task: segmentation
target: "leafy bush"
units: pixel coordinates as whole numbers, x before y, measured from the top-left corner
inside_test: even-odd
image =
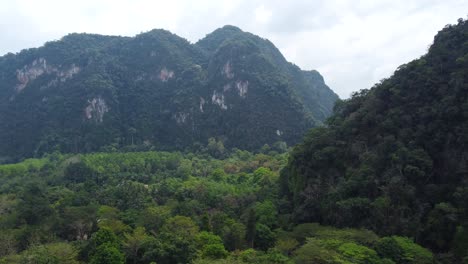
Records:
[[[385,237],[379,240],[376,246],[377,253],[383,257],[391,259],[397,263],[408,264],[430,264],[434,262],[433,254],[428,250],[415,243],[409,238],[396,236],[391,237]]]

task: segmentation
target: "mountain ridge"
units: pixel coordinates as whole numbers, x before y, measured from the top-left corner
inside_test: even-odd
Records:
[[[194,44],[166,30],[156,29],[130,37],[106,36],[94,34],[69,34],[58,41],[48,42],[43,46],[0,57],[0,121],[5,125],[0,128],[0,156],[36,156],[56,150],[64,152],[88,152],[137,145],[142,148],[181,149],[188,147],[195,142],[205,143],[211,137],[216,138],[229,147],[252,149],[281,140],[294,145],[307,129],[319,125],[331,112],[334,102],[339,98],[324,82],[322,77],[312,78],[298,67],[288,62],[271,42],[232,26],[226,26],[211,33]]]

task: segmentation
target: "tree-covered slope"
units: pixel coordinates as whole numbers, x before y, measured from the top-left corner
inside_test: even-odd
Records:
[[[327,122],[327,127],[313,129],[301,144],[295,148],[281,178],[284,197],[290,199],[295,222],[314,221],[342,227],[362,227],[369,228],[382,235],[397,234],[414,237],[417,241],[439,252],[448,252],[446,263],[458,263],[468,256],[468,223],[467,219],[468,201],[468,21],[459,20],[459,24],[447,26],[437,34],[427,54],[418,59],[399,67],[392,77],[381,81],[369,90],[363,90],[337,105],[333,115]]]
[[[86,152],[134,145],[167,149],[180,149],[190,146],[196,141],[204,143],[211,137],[220,138],[226,146],[253,149],[279,141],[284,141],[290,144],[297,142],[307,129],[319,125],[330,113],[337,96],[326,86],[318,72],[304,72],[285,60],[277,48],[269,41],[231,26],[225,26],[208,35],[197,43],[193,44],[165,30],[154,30],[132,37],[115,37],[85,34],[71,34],[58,41],[49,42],[42,47],[0,57],[0,157],[11,158],[40,155],[57,150],[64,152]]]

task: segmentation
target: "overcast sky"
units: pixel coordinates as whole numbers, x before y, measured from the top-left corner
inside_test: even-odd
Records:
[[[227,24],[235,25],[244,30],[269,39],[278,47],[287,59],[305,70],[316,69],[323,75],[327,84],[342,98],[347,98],[354,91],[370,87],[383,78],[389,77],[398,66],[424,54],[431,43],[435,34],[447,24],[454,24],[459,17],[466,18],[468,13],[468,1],[464,0],[275,0],[194,0],[81,0],[77,1],[55,0],[0,0],[0,56],[9,52],[17,52],[24,48],[37,47],[50,40],[56,40],[69,33],[82,32],[130,36],[156,28],[164,28],[192,42],[196,41],[215,29]]]

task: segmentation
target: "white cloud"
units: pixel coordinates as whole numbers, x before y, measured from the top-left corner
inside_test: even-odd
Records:
[[[255,17],[257,22],[264,24],[270,22],[272,16],[272,12],[270,10],[266,9],[264,5],[261,5],[255,9]]]
[[[352,91],[370,87],[380,79],[390,76],[396,67],[418,57],[426,52],[435,34],[447,24],[454,23],[458,17],[466,18],[468,7],[468,1],[460,0],[343,0],[327,1],[293,0],[289,1],[279,0],[202,0],[198,1],[180,0],[90,0],[73,1],[53,0],[35,1],[31,0],[0,0],[0,54],[19,51],[24,48],[40,46],[46,41],[58,39],[64,35],[73,32],[83,32],[130,36],[156,28],[163,28],[171,31],[194,42],[217,28],[227,24],[235,25],[245,30],[269,39],[281,50],[287,59],[306,70],[315,69],[320,71],[331,88],[335,90],[341,97],[348,97]]]

